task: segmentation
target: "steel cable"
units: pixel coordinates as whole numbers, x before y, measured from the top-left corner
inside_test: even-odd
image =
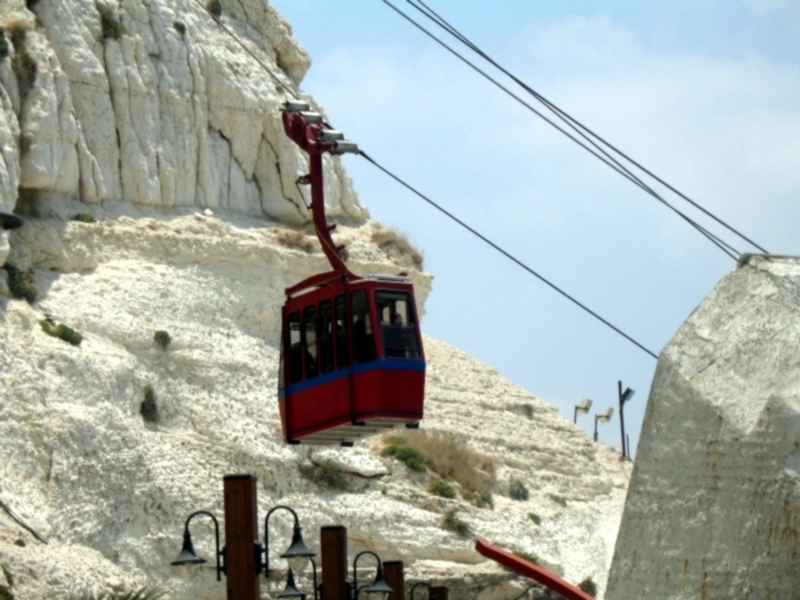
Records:
[[[595,142],[584,131],[590,134],[620,156],[646,173],[731,231],[763,252],[769,253],[763,248],[652,173],[535,91],[496,62],[446,21],[420,1],[430,14],[409,0],[405,0],[411,5],[491,64],[500,70],[543,104],[568,126],[595,148],[597,152],[588,147],[527,103],[499,82],[430,32],[387,0],[383,2],[421,31],[515,100],[591,154],[673,211],[734,260],[738,259],[739,251],[673,206]],[[599,152],[607,158],[602,157]]]
[[[365,152],[360,150],[359,154],[374,166],[424,200],[512,261],[598,320],[652,357],[658,360],[658,355],[653,352],[579,301],[493,242],[407,183],[371,158]],[[278,82],[295,98],[299,97],[289,88],[241,42],[235,34],[223,25],[219,19],[209,11],[200,1],[195,1],[230,35]],[[546,117],[542,117],[557,128],[558,126],[549,121]],[[326,127],[330,127],[326,122]]]
[[[597,319],[623,337],[657,360],[659,356],[569,294],[508,252],[447,210],[438,204],[374,160],[363,151],[359,151],[360,155],[377,168],[451,219],[535,277]]]

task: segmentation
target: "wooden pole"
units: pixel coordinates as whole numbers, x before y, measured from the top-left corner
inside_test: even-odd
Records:
[[[434,586],[431,591],[431,600],[448,600],[448,588],[444,586]]]
[[[347,568],[347,529],[343,526],[323,526],[321,530],[321,549],[322,559],[321,563],[322,573],[322,588],[324,600],[348,600],[346,590]]]
[[[255,543],[258,538],[257,523],[257,493],[256,489],[257,477],[248,474],[224,475],[225,547],[225,556],[227,591],[227,600],[260,600],[259,580],[255,567],[256,556],[254,551]]]
[[[388,600],[405,600],[404,575],[404,565],[402,561],[388,561],[383,563],[384,573],[386,582],[394,591],[388,596]]]

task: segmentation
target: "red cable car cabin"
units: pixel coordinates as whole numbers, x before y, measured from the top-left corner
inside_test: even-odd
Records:
[[[327,224],[324,213],[321,154],[326,152],[358,151],[354,144],[344,141],[341,134],[323,127],[319,115],[308,113],[308,105],[289,102],[283,114],[284,126],[288,136],[310,154],[311,173],[301,180],[312,187],[312,211],[316,232],[334,271],[313,276],[286,290],[287,299],[282,311],[282,332],[278,395],[284,439],[287,443],[352,445],[355,440],[398,427],[416,428],[423,416],[425,364],[412,283],[405,275],[360,277],[348,271],[328,233],[336,226]]]

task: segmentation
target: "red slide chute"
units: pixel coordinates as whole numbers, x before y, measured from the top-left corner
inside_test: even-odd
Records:
[[[595,600],[590,595],[551,572],[487,542],[476,540],[476,549],[480,554],[522,575],[530,578],[569,600]]]

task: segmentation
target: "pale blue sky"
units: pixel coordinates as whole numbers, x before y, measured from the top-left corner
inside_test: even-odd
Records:
[[[381,0],[272,0],[315,61],[302,86],[323,104],[332,123],[379,161],[494,240],[657,353],[695,307],[734,263],[683,222],[494,88],[395,15]],[[780,0],[661,2],[570,2],[430,0],[432,6],[531,86],[774,253],[800,254],[800,3]],[[572,406],[583,397],[594,398],[596,411],[616,403],[617,378],[638,392],[626,409],[626,424],[634,449],[656,362],[422,203],[357,156],[344,160],[362,200],[375,218],[401,230],[425,253],[426,267],[435,277],[423,325],[425,332],[469,352],[572,417]],[[617,414],[611,423],[600,428],[600,440],[620,448]],[[698,214],[671,195],[676,204],[694,217]],[[751,249],[728,235],[727,239],[742,251]],[[591,433],[593,417],[581,421]]]

